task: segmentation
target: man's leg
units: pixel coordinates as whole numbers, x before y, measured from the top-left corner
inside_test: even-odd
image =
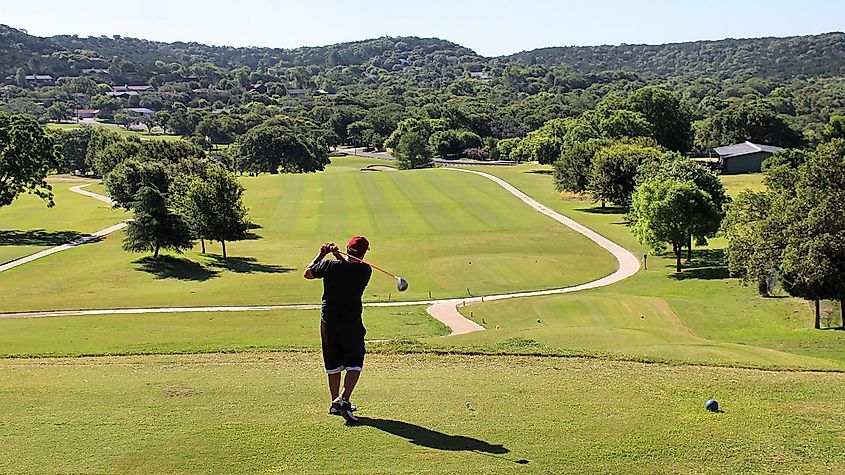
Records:
[[[328,374],[328,383],[332,401],[333,400],[337,399],[339,394],[341,378],[341,373],[334,373],[332,374]]]
[[[344,390],[342,396],[343,400],[349,401],[352,393],[359,379],[360,375],[360,370],[347,370],[344,380]],[[338,382],[339,384],[339,377]]]
[[[338,398],[340,390],[342,363],[339,358],[339,354],[336,348],[336,343],[331,340],[325,323],[321,322],[320,328],[321,336],[321,343],[325,368],[327,375],[329,388],[332,402]]]

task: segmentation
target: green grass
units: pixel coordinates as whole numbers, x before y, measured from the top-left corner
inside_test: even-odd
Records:
[[[182,137],[177,135],[157,134],[152,134],[145,132],[130,130],[122,126],[104,125],[93,125],[93,127],[106,127],[124,137],[137,137],[143,140],[158,140],[175,141],[182,140]],[[54,129],[66,131],[78,129],[84,126],[84,124],[50,123],[45,126],[49,129]]]
[[[0,404],[5,409],[0,425],[0,473],[429,473],[458,474],[491,473],[841,473],[845,468],[845,407],[840,403],[845,384],[844,374],[772,372],[706,367],[682,367],[568,358],[370,355],[354,400],[364,423],[354,427],[345,426],[341,418],[327,415],[328,399],[319,353],[256,353],[224,355],[144,356],[58,360],[0,360]],[[708,398],[717,398],[725,413],[707,413],[702,406]]]
[[[8,319],[0,321],[0,357],[25,357],[142,354],[224,352],[262,350],[319,349],[319,310],[285,310],[277,311],[117,315],[96,315],[64,317]],[[365,310],[364,319],[368,340],[380,340],[393,338],[412,339],[446,335],[449,329],[429,316],[422,307],[399,307],[395,308],[369,308]]]
[[[207,250],[211,255],[198,255],[199,247],[181,257],[172,257],[157,263],[144,260],[144,255],[126,253],[120,248],[123,232],[112,234],[100,243],[67,251],[0,274],[0,308],[10,311],[87,308],[212,305],[311,303],[318,301],[321,284],[304,280],[300,271],[312,259],[322,241],[331,240],[342,245],[351,235],[364,234],[372,241],[368,260],[408,279],[411,288],[401,296],[407,300],[450,297],[550,288],[582,283],[611,273],[617,265],[611,255],[580,235],[535,212],[494,183],[480,177],[441,170],[374,173],[360,173],[360,168],[373,161],[337,158],[326,172],[302,175],[265,175],[243,179],[251,218],[258,226],[252,239],[228,244],[229,262],[220,260],[218,243],[209,243]],[[366,291],[365,301],[397,300],[394,280],[376,273]]]
[[[720,175],[720,178],[724,184],[727,190],[729,195],[734,196],[744,189],[750,189],[754,191],[764,191],[766,188],[763,182],[763,173],[754,173],[752,174],[728,175]]]
[[[126,218],[123,213],[113,210],[106,204],[70,191],[71,187],[85,183],[91,180],[62,177],[60,182],[52,181],[55,206],[51,208],[46,208],[46,202],[31,194],[21,195],[11,206],[0,207],[0,263],[4,263],[66,242],[79,235],[95,232],[115,224]]]

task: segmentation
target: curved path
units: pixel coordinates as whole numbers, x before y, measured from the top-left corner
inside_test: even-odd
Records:
[[[637,257],[624,248],[571,219],[543,205],[500,178],[484,172],[455,168],[443,168],[450,171],[476,174],[493,181],[531,207],[590,239],[609,252],[617,259],[619,266],[615,272],[600,279],[575,286],[555,289],[501,294],[479,297],[397,302],[373,302],[363,304],[369,307],[388,307],[422,305],[428,305],[426,311],[451,329],[450,336],[484,330],[482,326],[462,316],[457,308],[470,304],[496,300],[568,293],[610,285],[632,276],[639,271],[640,265]],[[317,309],[320,305],[269,305],[263,306],[174,307],[162,308],[112,309],[13,313],[0,314],[0,318],[19,318],[82,315],[202,312],[255,311],[262,311],[296,309]],[[74,191],[103,200],[111,201],[106,197],[79,189]]]
[[[2,272],[53,254],[59,252],[93,241],[98,241],[107,235],[122,229],[128,225],[125,221],[88,235],[80,237],[64,244],[40,251],[36,253],[11,261],[0,266],[0,272]],[[82,189],[89,184],[75,186],[70,188],[70,191],[90,197],[106,203],[113,207],[113,201],[108,197]]]

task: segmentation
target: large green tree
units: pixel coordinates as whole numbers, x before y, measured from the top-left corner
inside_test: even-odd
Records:
[[[221,243],[223,259],[227,258],[226,242],[245,239],[250,223],[247,216],[247,210],[242,201],[244,189],[235,176],[221,167],[215,166],[207,169],[203,176],[185,176],[182,183],[175,185],[185,193],[177,198],[184,215],[196,238],[214,240]]]
[[[670,180],[649,180],[639,185],[633,194],[631,208],[637,219],[632,226],[632,232],[640,243],[648,245],[656,250],[662,250],[668,243],[676,259],[676,272],[682,272],[681,261],[683,248],[687,243],[690,235],[714,222],[720,221],[721,217],[710,196],[691,181]]]
[[[59,161],[59,154],[52,139],[34,119],[21,115],[7,115],[0,112],[0,206],[10,205],[21,193],[32,193],[46,201],[49,208],[54,205],[51,187],[45,181],[47,174],[56,167]]]
[[[123,244],[125,250],[135,252],[153,252],[153,257],[158,258],[161,249],[172,250],[178,252],[192,247],[190,228],[181,216],[169,208],[165,195],[151,186],[142,186],[136,194],[132,208],[135,210],[134,219],[129,222]]]
[[[651,127],[651,134],[659,144],[670,150],[681,152],[688,152],[691,148],[692,137],[691,126],[691,115],[688,109],[678,94],[653,86],[646,86],[629,95],[627,109],[640,113]]]
[[[587,189],[593,200],[600,202],[604,208],[606,202],[611,202],[619,206],[628,206],[635,188],[637,171],[638,167],[644,162],[658,159],[663,153],[658,149],[633,143],[617,143],[600,149],[595,153],[590,168]]]
[[[277,173],[281,171],[287,173],[297,173],[322,171],[329,162],[328,152],[325,146],[304,133],[280,124],[264,124],[251,129],[238,140],[238,149],[240,156],[239,165],[242,171],[256,174],[262,172]]]
[[[715,236],[719,229],[725,213],[725,207],[730,202],[730,198],[727,194],[723,183],[714,172],[699,164],[675,153],[659,156],[656,160],[645,161],[637,170],[637,184],[649,180],[665,180],[690,181],[703,191],[708,194],[713,203],[718,214],[718,220],[704,221],[700,222],[701,227],[692,229],[688,239],[687,252],[687,261],[692,260],[692,249],[694,239],[697,245],[705,245],[708,239]],[[632,222],[636,220],[636,215],[631,213],[628,218]]]

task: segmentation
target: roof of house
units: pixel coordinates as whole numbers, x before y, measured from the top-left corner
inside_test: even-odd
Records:
[[[42,75],[36,74],[34,75],[26,75],[25,78],[27,80],[48,81],[52,81],[53,77],[50,75]]]
[[[140,108],[126,108],[123,110],[141,114],[153,114],[156,112],[148,108],[138,107]]]
[[[747,141],[743,143],[720,147],[715,147],[714,150],[721,158],[727,158],[737,156],[752,154],[760,152],[774,153],[783,149],[780,147],[768,145],[756,144]]]
[[[100,109],[76,109],[75,113],[80,114],[95,114],[99,113]]]
[[[153,86],[147,85],[111,85],[112,89],[116,92],[137,91],[149,91],[154,89]]]
[[[139,92],[135,91],[128,91],[124,92],[120,91],[111,91],[104,93],[108,96],[121,96],[125,95],[130,96],[137,96]]]

